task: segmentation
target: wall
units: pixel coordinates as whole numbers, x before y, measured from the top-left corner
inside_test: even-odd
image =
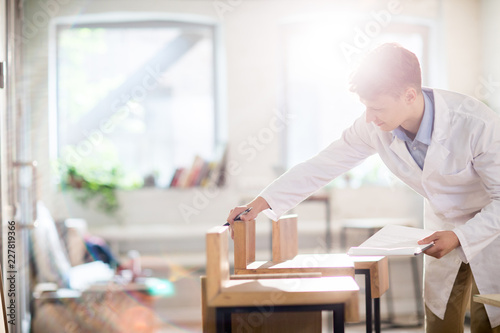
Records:
[[[308,13],[337,11],[341,9],[371,11],[387,8],[388,1],[269,0],[217,1],[174,0],[164,1],[145,0],[141,1],[115,0],[86,1],[66,0],[25,0],[26,21],[35,20],[42,10],[53,17],[109,12],[158,12],[201,15],[220,22],[225,45],[227,94],[225,100],[227,115],[230,160],[237,165],[227,188],[214,192],[150,189],[120,193],[123,209],[117,218],[109,218],[78,206],[71,198],[59,193],[50,172],[48,145],[49,135],[47,82],[48,78],[48,23],[38,22],[36,31],[25,42],[26,83],[29,93],[26,105],[32,112],[32,132],[34,157],[39,163],[39,194],[57,218],[83,216],[94,226],[108,224],[190,224],[210,226],[224,221],[230,208],[252,197],[277,176],[276,170],[281,166],[279,132],[268,142],[257,149],[255,157],[238,152],[238,146],[249,143],[264,128],[269,127],[279,103],[279,41],[277,37],[279,23],[288,18]],[[471,93],[480,74],[479,8],[477,1],[463,0],[423,1],[402,0],[402,16],[435,21],[437,27],[442,29],[433,36],[442,56],[440,60],[442,75],[440,87]],[[366,188],[354,192],[349,189],[335,191],[334,214],[335,218],[356,215],[360,207],[379,207],[368,211],[368,214],[399,216],[421,214],[421,200],[414,192],[403,186],[386,189]],[[178,210],[189,206],[195,213],[186,218]],[[231,9],[220,15],[213,4],[222,4]],[[321,216],[315,208],[303,212],[313,219]],[[47,3],[54,4],[47,11]]]
[[[482,89],[478,90],[479,94],[485,95],[483,99],[488,103],[488,105],[500,114],[500,36],[497,31],[500,31],[500,21],[498,18],[500,11],[500,2],[493,0],[482,0],[481,5],[480,18],[482,33],[482,46],[481,51],[483,84]]]
[[[474,96],[475,87],[480,83],[481,65],[481,39],[480,8],[479,1],[473,0],[444,0],[442,3],[442,24],[444,32],[443,39],[444,52],[448,84],[449,89]]]

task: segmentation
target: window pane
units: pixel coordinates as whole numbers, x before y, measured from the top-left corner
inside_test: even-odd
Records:
[[[287,135],[287,157],[286,166],[290,167],[316,154],[330,143],[340,137],[344,129],[351,125],[365,111],[357,96],[349,92],[348,84],[350,75],[355,66],[354,60],[359,59],[361,54],[384,42],[396,42],[414,51],[424,67],[422,61],[424,46],[423,36],[412,31],[403,33],[393,32],[388,29],[375,38],[370,40],[370,44],[356,53],[352,59],[347,59],[346,54],[341,47],[342,43],[354,44],[344,32],[354,31],[355,27],[364,27],[363,21],[353,19],[349,20],[345,18],[321,18],[282,25],[282,37],[284,42],[285,96],[287,111],[293,115],[293,120],[289,124]],[[362,182],[385,184],[391,182],[390,173],[377,156],[368,159],[361,165],[350,172],[351,184],[358,187]]]
[[[189,167],[197,154],[207,160],[212,160],[216,141],[214,98],[214,45],[213,28],[209,26],[153,22],[149,24],[138,25],[108,24],[59,28],[57,46],[57,76],[58,152],[66,162],[86,162],[93,159],[100,160],[114,156],[125,172],[143,177],[156,173],[159,186],[167,186],[176,167]]]

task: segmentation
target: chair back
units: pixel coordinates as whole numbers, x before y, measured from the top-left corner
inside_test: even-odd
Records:
[[[246,269],[247,265],[255,261],[255,219],[250,221],[235,221],[233,225],[234,231],[234,264],[235,270],[242,269]]]
[[[216,296],[221,290],[225,282],[230,279],[230,266],[228,258],[228,231],[229,227],[225,226],[218,226],[210,229],[206,235],[206,281],[207,299],[209,300]]]
[[[272,262],[280,262],[292,259],[298,254],[297,222],[298,218],[296,214],[282,216],[278,221],[272,221]]]

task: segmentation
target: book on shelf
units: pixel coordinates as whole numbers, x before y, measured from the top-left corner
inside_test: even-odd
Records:
[[[433,243],[420,245],[418,243],[419,240],[431,235],[433,231],[417,228],[409,227],[398,225],[386,225],[381,229],[360,245],[357,247],[351,247],[348,252],[348,255],[357,256],[410,256],[419,255],[429,248],[434,245]]]
[[[225,145],[220,147],[217,154],[218,155],[216,159],[212,161],[207,160],[198,155],[194,157],[191,167],[180,167],[176,168],[172,177],[169,187],[174,188],[186,188],[199,186],[204,187],[211,185],[219,187],[223,186],[226,181],[227,148],[227,147]]]
[[[180,168],[176,168],[172,177],[169,187],[177,187],[178,182],[181,174],[185,169],[186,168],[178,167]]]
[[[189,171],[184,184],[182,184],[182,187],[190,187],[195,186],[196,183],[200,172],[204,162],[204,159],[198,155],[194,158],[190,171],[189,169]]]

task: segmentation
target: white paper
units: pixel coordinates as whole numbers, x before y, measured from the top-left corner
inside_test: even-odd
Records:
[[[417,255],[421,253],[431,246],[431,244],[418,245],[418,240],[427,237],[433,233],[433,231],[422,229],[397,225],[387,225],[380,230],[358,247],[351,247],[348,252],[349,255],[381,255],[385,256],[390,255]]]

